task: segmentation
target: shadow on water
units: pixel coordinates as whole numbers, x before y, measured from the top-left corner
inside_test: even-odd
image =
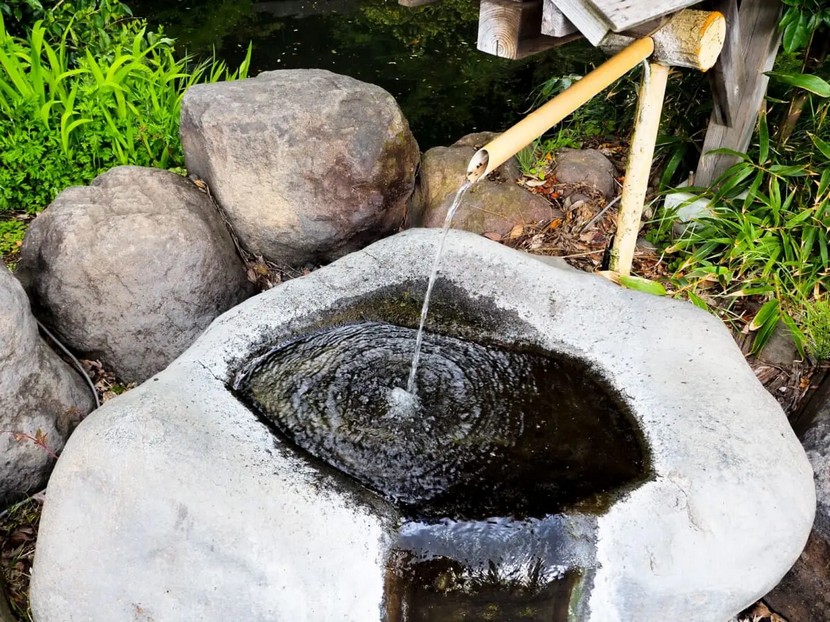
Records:
[[[218,57],[235,67],[244,57],[249,40],[253,42],[252,75],[266,70],[300,68],[323,68],[381,86],[398,100],[422,150],[441,144],[449,144],[468,133],[478,131],[500,131],[513,124],[533,103],[532,89],[550,77],[585,73],[604,59],[603,55],[581,41],[522,61],[508,61],[476,51],[478,3],[471,0],[447,0],[416,9],[401,7],[393,0],[276,0],[257,2],[249,0],[127,0],[136,15],[148,18],[152,24],[160,24],[189,51],[205,56],[215,47]]]

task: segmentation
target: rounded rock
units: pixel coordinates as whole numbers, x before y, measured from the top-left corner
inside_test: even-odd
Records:
[[[616,169],[613,163],[599,151],[591,149],[580,150],[572,149],[563,149],[557,153],[554,172],[557,182],[571,188],[565,188],[563,194],[566,196],[579,191],[580,186],[596,189],[608,200],[616,194]]]
[[[188,347],[215,317],[248,297],[253,291],[231,238],[211,200],[189,180],[163,170],[126,166],[113,169],[95,179],[90,186],[68,188],[32,222],[22,246],[18,275],[32,298],[35,310],[65,343],[85,358],[100,360],[124,382],[140,382],[161,370]]]
[[[67,437],[76,426],[94,407],[91,389],[85,385],[81,377],[53,352],[39,336],[36,322],[23,288],[4,266],[0,266],[0,405],[0,509],[43,486],[54,464],[52,453],[60,452]],[[38,438],[43,445],[36,445]]]
[[[379,87],[323,70],[266,71],[253,79],[193,86],[185,95],[182,107],[181,135],[188,170],[206,181],[228,217],[230,223],[245,248],[278,264],[291,266],[331,261],[397,230],[403,223],[407,201],[412,191],[420,153],[407,123],[393,97]]]
[[[470,604],[467,585],[491,594],[491,578],[543,577],[553,589],[568,589],[577,618],[586,622],[653,622],[657,620],[728,620],[776,584],[802,551],[815,514],[815,491],[811,467],[779,404],[763,389],[721,321],[687,303],[622,289],[597,276],[554,267],[476,235],[451,230],[427,323],[428,331],[478,342],[574,357],[590,368],[626,405],[649,452],[648,474],[602,505],[588,504],[565,508],[561,514],[521,518],[423,520],[294,445],[273,429],[230,388],[247,367],[272,348],[321,329],[363,319],[416,328],[426,280],[440,237],[436,230],[413,230],[379,242],[301,279],[294,279],[249,300],[217,320],[191,348],[153,381],[120,396],[86,419],[70,441],[52,478],[41,525],[32,583],[32,604],[38,622],[85,620],[133,621],[137,605],[153,619],[350,622],[395,618],[415,590],[442,589]],[[473,567],[465,585],[449,581],[396,584],[400,552],[429,564],[428,552],[444,557],[443,569],[456,565]],[[571,576],[579,585],[554,583]]]
[[[517,161],[512,157],[491,175],[472,186],[465,196],[453,220],[452,228],[479,234],[492,233],[504,238],[516,225],[529,225],[552,219],[554,212],[550,204],[544,199],[520,187],[516,182],[521,175]],[[436,147],[429,150],[423,155],[417,188],[413,197],[409,221],[411,226],[436,228],[443,226],[446,215],[456,193],[465,180],[468,163],[477,150],[498,134],[482,132],[464,137],[449,147]]]

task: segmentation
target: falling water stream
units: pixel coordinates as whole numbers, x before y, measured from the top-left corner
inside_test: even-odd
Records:
[[[474,182],[470,181],[465,181],[458,191],[447,213],[444,223],[438,249],[434,258],[420,317],[420,322],[415,344],[414,352],[406,390],[413,400],[417,394],[416,376],[422,345],[425,322],[428,314],[430,299],[437,277],[445,246],[446,238],[454,216],[460,205],[464,195]],[[400,403],[407,398],[399,392],[395,392],[394,398]]]
[[[285,338],[241,368],[231,388],[280,437],[394,504],[406,519],[387,565],[384,620],[391,622],[456,622],[487,619],[528,622],[565,622],[572,619],[569,602],[580,595],[580,579],[594,568],[590,514],[601,511],[617,492],[649,475],[649,455],[634,417],[618,394],[584,361],[540,348],[535,341],[503,343],[497,324],[479,324],[480,300],[468,317],[463,290],[437,302],[431,314],[437,330],[423,331],[452,220],[472,182],[463,183],[446,215],[418,319],[418,303],[408,304],[410,284],[393,285],[371,296],[298,334]],[[579,504],[580,512],[576,523],[563,513]]]

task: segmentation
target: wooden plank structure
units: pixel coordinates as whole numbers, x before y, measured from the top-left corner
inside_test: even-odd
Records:
[[[735,157],[709,153],[722,147],[742,152],[748,148],[766,92],[769,78],[764,74],[772,69],[780,41],[780,35],[777,25],[783,8],[778,0],[744,0],[739,8],[727,9],[732,16],[734,26],[738,33],[729,37],[713,76],[715,105],[702,150],[702,156],[694,179],[695,185],[709,185],[730,166],[737,161]]]
[[[566,43],[582,35],[596,46],[613,49],[612,41],[622,35],[632,38],[642,37],[657,31],[682,9],[690,8],[721,12],[727,20],[726,39],[718,62],[709,72],[714,101],[713,113],[705,139],[702,156],[694,180],[695,185],[708,185],[734,162],[734,157],[708,153],[721,147],[743,152],[747,150],[766,91],[768,80],[764,73],[772,68],[780,39],[777,26],[781,11],[781,0],[616,0],[481,0],[477,49],[504,58],[519,59]],[[436,0],[398,0],[403,5],[419,6]]]

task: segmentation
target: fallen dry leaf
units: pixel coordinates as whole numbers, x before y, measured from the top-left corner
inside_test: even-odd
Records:
[[[516,224],[518,225],[514,225],[510,232],[508,234],[507,238],[512,240],[521,237],[524,231],[524,225],[520,224]]]

